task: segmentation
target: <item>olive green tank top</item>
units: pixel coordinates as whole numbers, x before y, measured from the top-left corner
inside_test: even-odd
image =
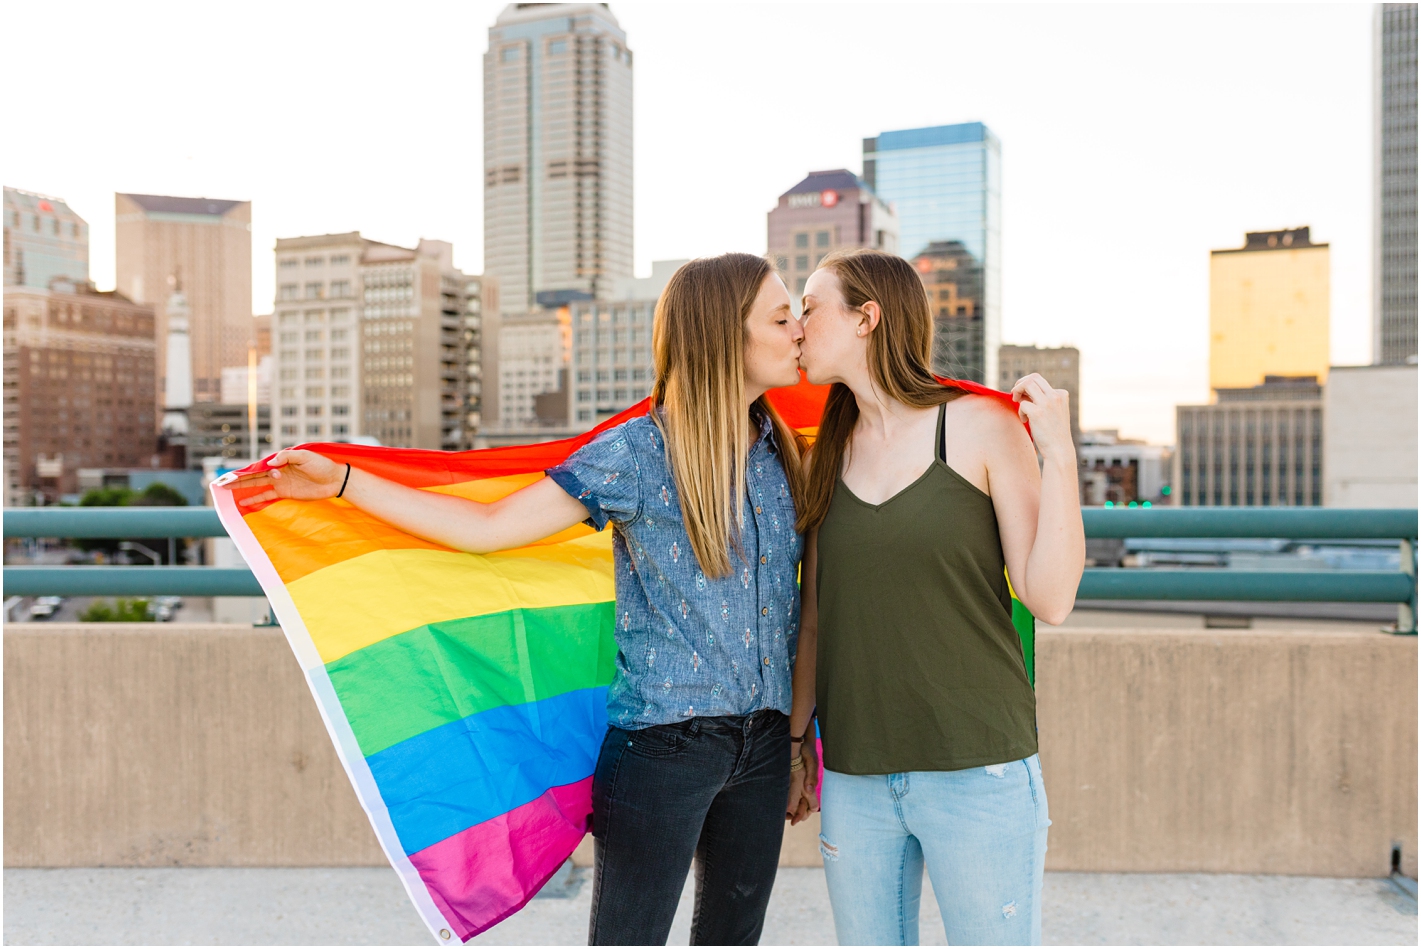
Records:
[[[853,774],[885,774],[914,771],[949,771],[1019,760],[1037,753],[1035,699],[1012,611],[996,517],[990,497],[948,466],[943,455],[945,406],[939,410],[934,464],[915,482],[880,505],[864,503],[840,479],[817,539],[818,606],[817,701],[826,769]]]

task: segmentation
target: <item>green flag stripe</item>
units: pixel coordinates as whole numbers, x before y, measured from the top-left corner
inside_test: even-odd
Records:
[[[428,730],[488,709],[537,701],[579,689],[607,685],[612,680],[616,651],[612,602],[533,609],[521,609],[425,625],[370,645],[326,665],[328,673],[364,755],[368,756]]]

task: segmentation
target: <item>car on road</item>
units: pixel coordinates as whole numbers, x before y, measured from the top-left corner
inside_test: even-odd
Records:
[[[43,596],[36,599],[29,609],[29,613],[32,620],[47,620],[54,616],[64,601],[64,597],[54,596]]]

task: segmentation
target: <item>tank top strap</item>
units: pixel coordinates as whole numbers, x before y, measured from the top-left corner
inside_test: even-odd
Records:
[[[945,412],[946,402],[939,404],[939,409],[936,428],[936,435],[934,451],[934,456],[938,462],[946,463],[944,442],[945,436]]]

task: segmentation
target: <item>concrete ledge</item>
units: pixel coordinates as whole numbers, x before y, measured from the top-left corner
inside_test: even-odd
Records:
[[[1063,629],[1041,631],[1037,646],[1042,756],[1053,820],[1048,868],[1100,872],[1227,872],[1359,877],[1386,875],[1393,841],[1401,843],[1408,874],[1417,873],[1417,639],[1376,634],[1199,630]],[[246,626],[117,624],[25,625],[5,630],[4,863],[16,867],[149,866],[379,866],[385,863],[279,629]],[[783,865],[818,865],[817,819],[787,831]]]
[[[1387,874],[1393,842],[1402,844],[1405,872],[1415,877],[1417,845],[1417,639],[1379,633],[1275,632],[1204,630],[1059,629],[1040,634],[1037,651],[1039,725],[1043,766],[1052,818],[1048,869],[1102,872],[1211,872],[1376,877]]]

